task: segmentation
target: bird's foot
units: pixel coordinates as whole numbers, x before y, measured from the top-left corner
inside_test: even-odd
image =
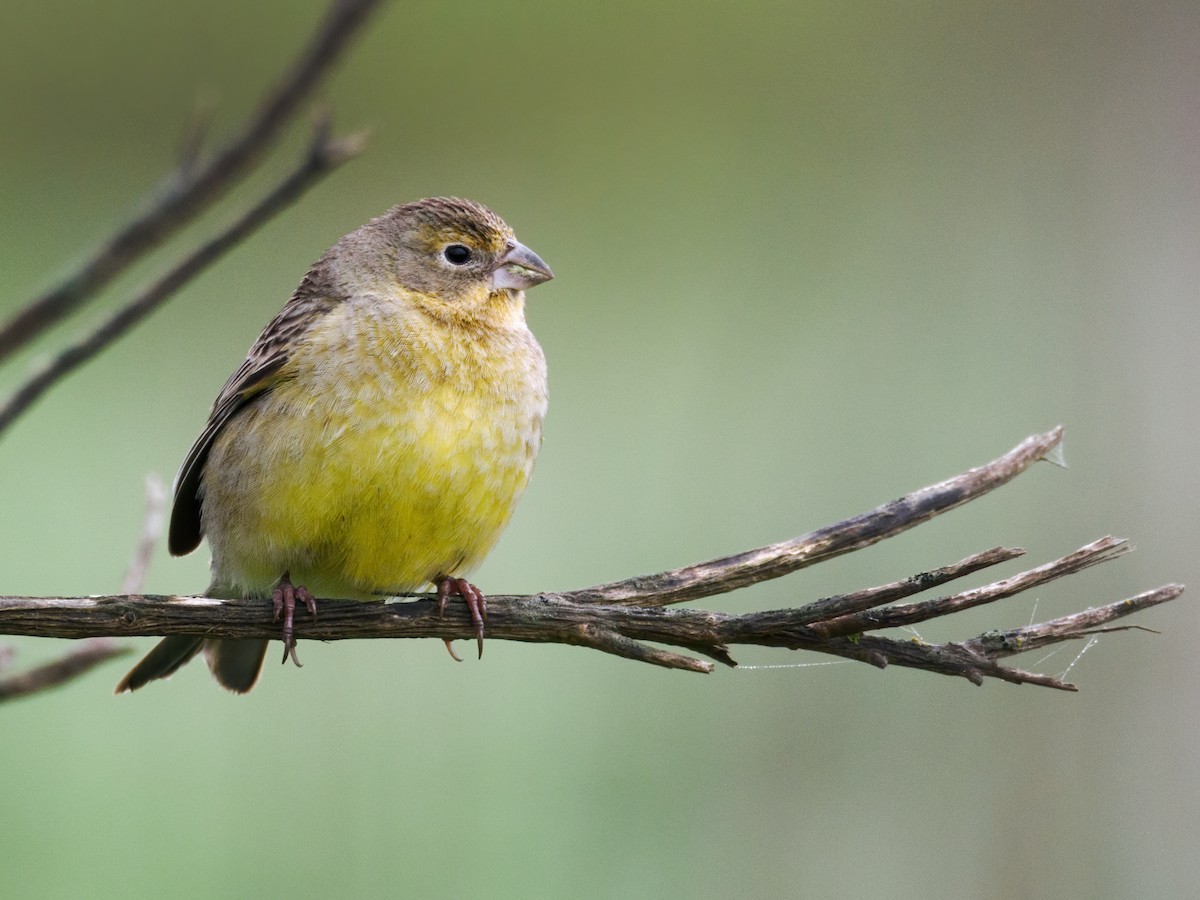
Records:
[[[465,602],[471,617],[478,646],[478,654],[481,659],[483,649],[484,625],[487,615],[486,599],[479,589],[464,579],[440,575],[436,580],[439,616],[443,615],[451,594],[457,593]],[[457,661],[462,661],[455,653],[449,640],[444,640],[450,655]]]
[[[294,618],[297,601],[303,604],[315,623],[317,615],[316,600],[306,587],[293,585],[290,579],[289,573],[285,572],[272,593],[273,613],[273,621],[278,621],[283,618],[283,633],[284,653],[281,662],[286,663],[289,656],[297,667],[302,667],[296,652],[296,641],[294,635]]]

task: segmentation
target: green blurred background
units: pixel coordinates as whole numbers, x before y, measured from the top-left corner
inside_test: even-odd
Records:
[[[869,550],[712,603],[729,612],[782,606],[902,577],[999,543],[1027,547],[1035,565],[1110,531],[1136,541],[1138,553],[1038,592],[919,629],[925,639],[948,640],[1115,600],[1169,581],[1197,582],[1196,347],[1200,332],[1200,6],[1182,2],[746,3],[394,3],[374,22],[322,90],[341,129],[373,128],[369,149],[179,295],[167,309],[55,390],[0,441],[0,593],[64,596],[115,591],[140,529],[146,472],[171,477],[229,371],[311,262],[340,235],[398,201],[447,192],[488,202],[554,267],[558,280],[530,294],[529,318],[550,359],[553,398],[539,470],[507,534],[475,580],[492,593],[574,588],[786,539],[990,459],[1031,433],[1065,423],[1067,471],[1043,464],[997,494]],[[0,897],[797,897],[1192,897],[1199,872],[1194,598],[1138,617],[1163,634],[1128,633],[1062,649],[1039,667],[1081,683],[1078,695],[848,664],[718,671],[709,677],[660,670],[573,648],[490,643],[484,660],[452,665],[439,642],[303,644],[303,670],[270,666],[255,693],[239,699],[217,690],[200,664],[135,696],[111,696],[123,662],[0,712]],[[5,318],[110,232],[173,165],[196,97],[216,98],[215,138],[228,136],[313,30],[322,2],[55,2],[0,5],[0,267]],[[0,373],[5,392],[61,342],[81,333],[167,265],[158,256]],[[189,593],[206,585],[206,553],[175,561],[160,551],[145,589]],[[170,245],[192,247],[249,203],[240,193]],[[307,138],[298,126],[251,186],[264,187],[293,163]],[[58,642],[3,638],[26,666],[63,652]],[[742,648],[743,664],[823,663],[825,659]]]

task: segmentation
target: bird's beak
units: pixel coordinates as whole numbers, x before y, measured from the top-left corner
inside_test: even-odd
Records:
[[[513,240],[508,246],[506,253],[502,256],[492,274],[493,289],[498,291],[502,289],[523,290],[551,280],[554,276],[551,270],[541,258],[529,248]]]

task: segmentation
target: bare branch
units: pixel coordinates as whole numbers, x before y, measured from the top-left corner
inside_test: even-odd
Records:
[[[96,638],[85,642],[63,657],[25,672],[0,678],[0,702],[40,692],[60,685],[75,678],[102,663],[132,653],[132,648],[118,646],[114,641],[106,638]]]
[[[82,339],[59,353],[48,365],[18,388],[0,409],[0,435],[58,380],[97,354],[166,301],[170,296],[277,213],[296,200],[316,182],[362,150],[366,135],[359,134],[340,139],[330,139],[326,123],[322,122],[303,162],[261,201],[240,219],[184,259],[158,281]]]
[[[945,615],[1008,596],[1121,555],[1128,546],[1118,538],[1103,538],[1057,560],[979,588],[934,600],[892,607],[880,606],[1020,555],[1021,551],[997,548],[899,582],[793,608],[738,614],[666,606],[677,602],[681,591],[725,592],[778,575],[780,567],[797,563],[794,548],[806,548],[802,564],[865,546],[975,497],[1018,474],[1060,437],[1057,431],[1030,439],[991,464],[904,497],[873,512],[821,530],[819,544],[810,536],[722,560],[620,583],[637,586],[636,602],[598,603],[594,599],[612,586],[565,593],[490,597],[487,631],[489,639],[576,645],[659,666],[710,673],[715,666],[686,654],[700,654],[732,667],[731,646],[746,645],[812,650],[882,667],[896,665],[963,677],[977,684],[988,678],[1074,690],[1060,679],[1007,666],[998,660],[1014,653],[1092,634],[1112,620],[1177,597],[1183,588],[1172,585],[1106,607],[1007,632],[989,632],[966,641],[935,644],[883,636],[872,631]],[[0,633],[76,638],[99,635],[126,636],[187,634],[218,638],[279,638],[268,600],[118,595],[86,598],[0,598]],[[298,620],[295,633],[303,639],[414,638],[471,639],[475,631],[465,608],[452,604],[441,618],[435,597],[423,595],[409,602],[368,603],[322,600],[318,621]],[[680,577],[680,573],[705,573],[701,578]]]
[[[1138,594],[1131,598],[1048,621],[1005,631],[992,631],[963,643],[972,650],[997,659],[1041,648],[1052,644],[1097,634],[1136,628],[1150,631],[1140,626],[1103,627],[1108,622],[1175,599],[1183,593],[1184,585],[1172,584]]]
[[[1056,561],[991,585],[920,603],[868,611],[824,621],[813,626],[814,630],[826,637],[859,633],[863,631],[905,626],[998,600],[1119,556],[1132,549],[1125,541],[1111,536],[1106,536]]]
[[[660,606],[694,600],[744,587],[750,584],[782,576],[814,564],[865,547],[902,532],[1003,485],[1048,454],[1061,442],[1063,431],[1061,426],[1043,434],[1031,436],[1005,455],[988,464],[910,494],[865,513],[796,538],[792,540],[650,576],[643,576],[560,595],[567,600],[608,604]]]
[[[310,43],[233,141],[203,166],[197,166],[185,156],[178,171],[159,190],[159,199],[95,251],[79,270],[25,307],[0,328],[0,362],[58,322],[132,264],[221,198],[260,159],[282,128],[330,68],[380,0],[334,0]]]
[[[808,622],[830,622],[853,613],[874,608],[924,591],[983,569],[1024,555],[1025,551],[1019,548],[994,548],[973,555],[951,565],[918,574],[898,582],[814,601],[804,607]]]
[[[649,646],[647,642],[670,645],[712,656],[733,666],[727,647],[735,644],[810,650],[861,661],[881,668],[890,664],[963,677],[980,684],[985,677],[1074,689],[1054,678],[1000,665],[998,658],[1095,633],[1092,627],[1062,620],[1003,633],[988,633],[960,643],[931,644],[870,634],[826,638],[796,620],[805,618],[805,608],[735,615],[703,610],[581,604],[540,596],[494,596],[489,599],[488,639],[584,646],[630,659],[697,672],[711,672],[714,666],[691,657]],[[0,633],[76,638],[87,635],[133,636],[191,634],[220,638],[279,638],[278,624],[272,622],[269,601],[188,597],[119,595],[89,598],[0,598]],[[474,632],[467,612],[453,606],[439,618],[435,597],[406,602],[380,603],[322,600],[317,622],[297,621],[296,632],[302,638],[322,641],[373,638],[411,638],[472,639]],[[1182,588],[1171,585],[1104,608],[1106,618],[1127,615],[1150,603],[1163,603],[1180,595]]]

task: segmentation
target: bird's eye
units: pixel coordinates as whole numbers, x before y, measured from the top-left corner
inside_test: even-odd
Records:
[[[472,255],[470,249],[463,245],[459,244],[451,244],[444,248],[443,253],[444,258],[453,265],[458,266],[464,265],[470,261]]]

